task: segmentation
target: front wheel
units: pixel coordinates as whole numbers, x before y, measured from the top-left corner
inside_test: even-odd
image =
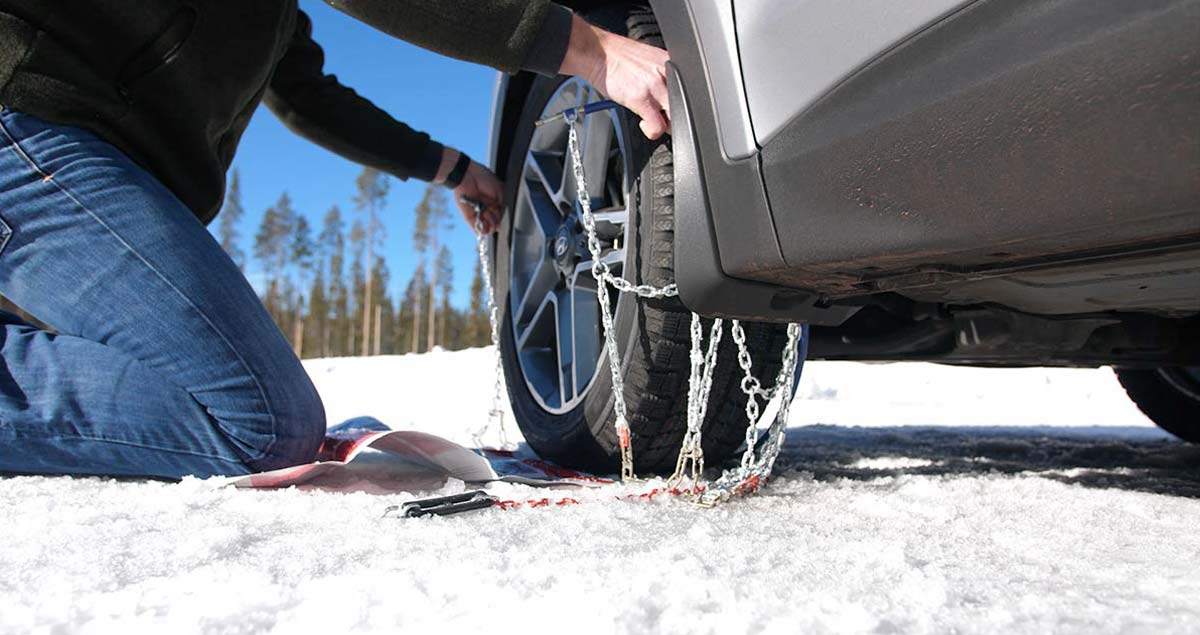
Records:
[[[612,472],[619,465],[619,449],[614,428],[614,392],[604,346],[605,337],[579,204],[564,123],[535,127],[537,119],[604,98],[594,88],[577,78],[538,78],[533,83],[520,119],[506,175],[509,210],[496,243],[497,298],[502,302],[501,352],[512,408],[526,441],[540,455],[569,467]],[[603,248],[601,256],[615,273],[636,284],[665,285],[673,281],[674,219],[673,158],[669,141],[649,142],[639,131],[636,118],[623,109],[592,114],[580,123],[580,142],[589,197]],[[620,295],[610,285],[609,296],[615,300],[614,338],[624,365],[624,392],[637,472],[664,472],[672,470],[686,427],[691,315],[676,298],[650,299]],[[739,446],[745,432],[744,396],[732,341],[723,337],[703,430],[704,450],[711,464],[730,456]],[[745,325],[757,376],[770,378],[777,374],[787,329],[781,325]],[[649,12],[634,11],[617,20],[630,37],[661,46],[661,38]]]
[[[1156,369],[1115,369],[1118,379],[1130,397],[1144,414],[1161,428],[1182,439],[1194,443],[1200,443],[1200,367],[1169,367]]]

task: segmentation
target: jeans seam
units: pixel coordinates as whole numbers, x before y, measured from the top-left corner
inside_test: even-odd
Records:
[[[6,247],[12,236],[12,231],[10,226],[6,223],[2,217],[0,217],[0,255],[2,255]]]
[[[261,381],[242,355],[223,332],[215,326],[209,316],[181,291],[118,233],[82,202],[64,185],[40,167],[7,129],[0,119],[0,129],[15,150],[45,182],[50,182],[76,205],[98,223],[128,251],[140,261],[201,317],[208,326],[225,344],[234,355],[255,384],[271,422],[271,440],[261,452],[250,455],[250,460],[257,460],[266,457],[277,443],[279,435],[278,422],[270,402],[267,398]],[[222,436],[228,436],[219,426],[214,426]]]
[[[174,448],[163,447],[129,441],[82,435],[50,435],[36,434],[31,437],[37,440],[62,441],[69,441],[73,440],[102,443],[106,443],[162,452],[205,458],[228,463],[233,463],[249,468],[245,461],[239,459]]]

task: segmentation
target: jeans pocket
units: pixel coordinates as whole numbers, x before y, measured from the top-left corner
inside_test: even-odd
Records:
[[[12,228],[5,222],[3,218],[0,218],[0,255],[2,255],[12,235]]]

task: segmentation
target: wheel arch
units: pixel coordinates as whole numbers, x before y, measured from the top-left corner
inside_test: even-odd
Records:
[[[675,177],[676,196],[689,200],[678,220],[689,248],[675,253],[679,286],[686,306],[704,315],[782,322],[802,320],[817,324],[840,324],[856,311],[857,307],[825,306],[818,294],[741,279],[736,274],[750,266],[784,266],[756,155],[730,162],[726,157],[714,99],[691,0],[650,0],[647,4],[654,13],[672,54],[668,83],[673,104],[672,111],[686,114],[676,117],[674,141],[677,152],[695,158],[678,164]],[[519,118],[534,78],[532,73],[524,72],[499,76],[496,81],[490,141],[490,162],[496,174],[506,174]],[[625,2],[567,2],[568,6],[580,11],[636,6]],[[709,22],[721,16],[709,9],[705,14]],[[736,210],[736,214],[719,214],[713,210]]]

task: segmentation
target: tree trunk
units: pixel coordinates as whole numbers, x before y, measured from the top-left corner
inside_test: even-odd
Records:
[[[374,265],[373,251],[375,219],[376,217],[375,202],[371,202],[368,212],[367,233],[366,282],[364,296],[362,356],[366,356],[370,354],[372,306],[372,297]]]
[[[361,349],[361,353],[364,357],[370,354],[371,327],[372,310],[370,294],[372,289],[372,277],[368,273],[364,302],[362,333]]]
[[[381,354],[382,320],[382,305],[375,305],[374,343],[373,354],[377,356]]]
[[[299,358],[303,359],[304,331],[305,320],[301,317],[298,317],[294,322],[293,337],[295,354]]]
[[[420,325],[421,307],[420,294],[416,292],[415,297],[412,329],[411,338],[411,352],[416,353],[420,353],[419,347],[420,337]]]
[[[437,312],[436,307],[436,287],[431,283],[429,295],[429,307],[427,329],[427,350],[431,351],[436,343],[436,316]],[[433,277],[434,284],[436,282],[436,273]]]
[[[441,312],[439,316],[438,331],[438,337],[445,347],[448,340],[448,335],[446,329],[447,316],[449,307],[448,305],[447,298],[443,295],[443,304]]]
[[[432,239],[432,248],[431,253],[435,254],[432,262],[429,289],[428,345],[428,350],[432,350],[436,343],[436,332],[435,334],[437,309],[436,296],[436,292],[438,281],[438,276],[436,256],[439,250],[437,229],[435,224]]]

